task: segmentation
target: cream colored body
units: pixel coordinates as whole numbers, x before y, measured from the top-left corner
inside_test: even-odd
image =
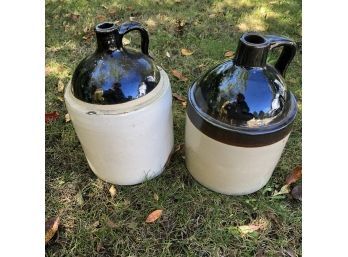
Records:
[[[170,83],[167,74],[160,68],[161,78],[159,84],[148,94],[135,100],[125,103],[113,105],[96,105],[83,102],[74,97],[71,91],[71,84],[66,88],[65,95],[65,102],[77,135],[81,144],[90,167],[95,174],[100,178],[111,183],[121,185],[130,185],[137,184],[161,174],[173,148],[173,140],[172,99]]]
[[[238,147],[222,143],[207,136],[197,129],[186,115],[185,142],[186,165],[189,171],[198,182],[210,189],[217,192],[229,195],[242,195],[252,193],[262,188],[269,180],[279,160],[286,143],[288,139],[289,135],[277,142],[273,144],[261,147]]]

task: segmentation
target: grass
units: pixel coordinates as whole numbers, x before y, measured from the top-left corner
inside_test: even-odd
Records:
[[[208,68],[223,61],[225,51],[236,49],[238,39],[244,31],[259,31],[263,33],[288,36],[297,42],[301,42],[301,2],[290,0],[262,1],[251,0],[197,1],[143,1],[139,0],[101,1],[58,1],[46,0],[46,112],[59,111],[60,119],[46,125],[46,217],[61,215],[61,223],[57,237],[46,246],[46,256],[243,256],[254,256],[262,251],[265,256],[287,256],[284,251],[289,249],[301,256],[301,203],[287,197],[271,198],[273,190],[279,190],[289,172],[301,162],[301,53],[297,54],[287,73],[286,82],[298,100],[300,112],[296,119],[293,131],[280,161],[269,183],[261,190],[251,195],[235,197],[217,194],[199,185],[189,174],[184,165],[184,153],[180,151],[175,154],[166,170],[158,178],[136,186],[117,186],[118,194],[112,199],[108,190],[111,185],[98,179],[89,168],[71,123],[64,122],[65,106],[60,98],[64,95],[57,91],[57,81],[68,82],[78,62],[86,55],[94,51],[93,26],[104,20],[124,22],[132,17],[147,26],[150,34],[150,48],[157,64],[163,67],[169,74],[173,91],[186,96],[187,86]],[[175,144],[183,143],[185,110],[177,100],[173,102]],[[267,229],[243,236],[235,228],[262,219],[269,222]],[[155,209],[164,209],[163,216],[152,225],[144,222],[148,214]],[[190,80],[186,83],[176,80],[169,72],[173,69],[178,69]],[[132,46],[139,47],[139,37],[135,32],[128,36]],[[180,55],[180,48],[189,48],[195,54],[185,57]],[[271,61],[277,58],[275,54],[270,57]],[[153,194],[160,196],[157,202]],[[170,53],[171,58],[166,57],[166,52]],[[177,28],[180,21],[183,28]]]

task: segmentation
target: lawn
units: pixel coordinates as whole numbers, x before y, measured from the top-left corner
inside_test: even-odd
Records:
[[[150,34],[150,52],[156,63],[165,69],[170,77],[173,92],[185,96],[189,85],[208,68],[225,60],[224,53],[229,50],[235,51],[240,35],[246,31],[258,31],[263,33],[287,36],[301,43],[301,1],[287,0],[265,1],[250,0],[198,1],[173,0],[159,1],[124,0],[116,1],[58,1],[46,0],[46,112],[59,112],[59,119],[46,124],[46,218],[60,215],[61,223],[57,234],[46,246],[46,256],[206,256],[301,256],[301,203],[287,195],[272,197],[273,192],[280,189],[291,170],[301,164],[301,54],[299,50],[286,75],[287,85],[297,98],[299,110],[292,133],[281,159],[270,181],[264,188],[253,194],[245,196],[227,196],[215,193],[203,187],[194,180],[185,168],[183,150],[178,150],[161,176],[136,186],[116,186],[117,194],[113,199],[109,192],[110,184],[98,179],[89,168],[71,122],[66,122],[64,116],[67,112],[58,83],[66,85],[80,60],[95,49],[94,25],[105,20],[121,23],[131,19],[144,23]],[[185,109],[180,101],[173,100],[175,142],[177,146],[184,142]],[[252,224],[261,220],[268,223],[267,228],[243,235],[238,231],[239,226]],[[153,224],[144,223],[147,215],[155,209],[163,209],[163,215]],[[132,32],[127,37],[132,47],[139,47],[139,36]],[[170,73],[175,68],[188,78],[187,82],[180,81]],[[193,51],[192,56],[181,56],[180,51],[183,47]],[[278,53],[274,53],[268,60],[274,61]]]

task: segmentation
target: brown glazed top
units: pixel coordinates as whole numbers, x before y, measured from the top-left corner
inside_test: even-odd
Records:
[[[292,93],[288,91],[282,76],[295,54],[296,48],[294,42],[286,38],[274,36],[264,36],[254,33],[246,33],[240,39],[235,59],[226,61],[210,70],[199,79],[188,90],[188,115],[193,124],[206,135],[221,142],[232,145],[247,147],[265,146],[277,142],[290,133],[291,127],[297,112],[297,106],[295,98]],[[266,63],[269,50],[283,45],[283,51],[274,67]]]

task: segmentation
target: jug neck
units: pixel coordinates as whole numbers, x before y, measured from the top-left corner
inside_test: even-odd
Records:
[[[106,52],[115,50],[117,47],[117,41],[116,39],[118,35],[118,31],[116,26],[114,23],[108,22],[103,22],[105,23],[98,24],[95,29],[96,36],[97,40],[97,52]]]
[[[269,41],[264,37],[257,33],[246,33],[240,38],[236,54],[235,61],[236,65],[240,66],[249,67],[266,67],[266,61],[270,46]]]

